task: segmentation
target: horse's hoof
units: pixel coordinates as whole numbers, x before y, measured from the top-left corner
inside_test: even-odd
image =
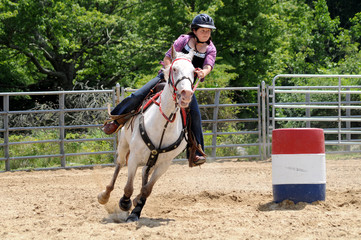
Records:
[[[119,206],[121,210],[126,211],[128,211],[131,207],[132,203],[130,199],[124,199],[124,197],[122,197],[119,202]]]
[[[103,205],[107,203],[109,199],[110,194],[106,194],[106,191],[104,191],[98,194],[98,202]]]
[[[127,223],[135,222],[139,220],[139,218],[136,214],[132,213],[131,213],[126,220]]]

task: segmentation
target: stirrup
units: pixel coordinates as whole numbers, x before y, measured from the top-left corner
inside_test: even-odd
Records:
[[[206,158],[202,156],[195,156],[194,160],[193,161],[194,166],[199,166],[205,163],[206,162]]]

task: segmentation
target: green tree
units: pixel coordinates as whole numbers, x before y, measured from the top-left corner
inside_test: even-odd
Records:
[[[100,84],[104,81],[112,84],[122,76],[121,70],[129,61],[125,60],[130,56],[124,49],[128,47],[126,41],[119,42],[125,35],[127,40],[131,42],[131,34],[124,19],[129,7],[137,3],[130,1],[94,1],[90,3],[86,1],[60,0],[62,1],[48,0],[38,1],[26,0],[14,1],[4,0],[0,6],[0,47],[26,57],[42,76],[37,75],[38,85],[43,87],[47,86],[51,89],[72,89],[76,80],[83,80],[91,76],[92,85]]]
[[[160,68],[159,63],[174,40],[181,34],[187,33],[193,17],[200,13],[207,13],[213,17],[217,27],[212,36],[218,51],[216,67],[203,86],[254,86],[265,80],[269,83],[276,74],[287,73],[359,73],[360,67],[358,63],[360,38],[360,15],[354,14],[359,4],[352,0],[354,9],[347,8],[341,4],[344,10],[335,11],[338,1],[312,0],[202,0],[169,1],[165,0],[123,0],[119,1],[111,0],[43,0],[39,1],[25,0],[2,0],[0,4],[0,51],[3,56],[0,60],[0,84],[6,85],[8,79],[14,79],[19,90],[26,89],[26,85],[33,84],[30,90],[40,90],[73,89],[75,82],[87,83],[90,87],[113,87],[117,81],[123,86],[139,87],[153,77]]]
[[[25,90],[20,86],[25,86],[28,84],[33,83],[31,78],[24,72],[23,66],[27,64],[25,58],[15,54],[14,52],[3,49],[0,49],[0,90],[6,92],[10,92],[14,91],[15,92],[21,90]],[[14,55],[11,61],[9,61],[9,56],[11,56]]]
[[[361,41],[361,12],[355,15],[350,21],[351,26],[349,30],[345,31],[343,35],[340,38],[340,42],[345,50],[345,58],[339,62],[339,71],[343,73],[352,74],[361,74],[361,51],[360,47]]]
[[[165,52],[169,49],[178,36],[190,32],[190,26],[193,19],[198,13],[206,13],[213,17],[216,21],[216,25],[221,29],[223,28],[222,23],[218,23],[216,19],[216,13],[223,5],[223,1],[217,0],[198,1],[190,0],[183,1],[153,0],[148,0],[141,5],[137,5],[134,9],[133,13],[138,16],[135,31],[137,31],[137,35],[141,37],[141,42],[142,48],[140,53],[133,57],[138,67],[134,77],[135,87],[140,87],[156,75],[160,68],[159,61],[163,60]],[[205,82],[200,85],[202,87],[224,87],[228,85],[230,81],[236,77],[234,73],[234,67],[224,62],[219,51],[216,66]],[[219,49],[219,44],[216,39],[219,33],[217,29],[212,34],[215,45]]]
[[[275,1],[271,0],[259,1],[255,1],[249,0],[241,1],[223,0],[224,5],[217,10],[215,16],[216,23],[218,27],[216,34],[215,39],[219,53],[223,58],[223,62],[234,67],[234,71],[239,77],[230,83],[234,86],[254,86],[260,83],[267,69],[271,51],[273,47],[275,38],[277,33],[272,31],[272,26],[269,25],[269,19],[266,18],[270,8]]]

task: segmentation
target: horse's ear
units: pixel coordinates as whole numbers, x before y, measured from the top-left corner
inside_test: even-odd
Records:
[[[172,45],[171,56],[172,60],[176,59],[177,55],[177,53],[175,49],[174,45]]]
[[[188,56],[189,60],[192,60],[195,54],[195,51],[191,48],[188,54]]]

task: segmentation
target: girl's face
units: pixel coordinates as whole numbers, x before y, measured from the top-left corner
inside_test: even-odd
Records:
[[[204,42],[208,41],[209,37],[210,38],[212,30],[208,28],[199,28],[196,30],[193,29],[194,34],[198,37],[199,41]]]

